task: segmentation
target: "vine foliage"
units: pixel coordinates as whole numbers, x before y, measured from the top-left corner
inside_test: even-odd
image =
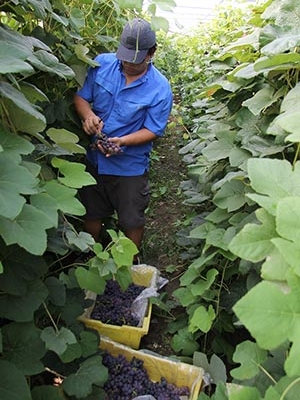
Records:
[[[180,280],[181,286],[173,293],[186,312],[169,327],[175,333],[172,343],[174,350],[185,356],[193,357],[195,363],[203,367],[203,359],[194,357],[200,349],[207,354],[218,354],[227,365],[227,377],[216,375],[214,389],[200,395],[199,399],[262,400],[295,400],[299,398],[300,371],[297,356],[299,352],[299,217],[299,121],[299,49],[300,41],[299,22],[300,8],[296,0],[272,0],[253,7],[228,34],[218,35],[217,25],[211,27],[209,46],[208,27],[204,33],[200,28],[196,35],[177,41],[178,60],[181,48],[185,65],[173,77],[185,111],[183,120],[190,130],[190,141],[179,150],[188,167],[188,179],[180,185],[185,195],[185,202],[193,212],[184,229],[180,232],[178,241],[184,248],[183,257],[189,264]],[[230,22],[228,13],[224,12],[218,26]],[[186,67],[187,75],[181,72]]]
[[[99,351],[99,336],[79,322],[78,318],[90,304],[85,298],[85,289],[100,293],[104,290],[106,280],[114,276],[124,288],[130,283],[129,267],[137,250],[134,244],[120,232],[109,230],[109,242],[106,247],[94,242],[91,236],[80,231],[81,218],[86,212],[78,197],[78,189],[95,182],[82,163],[87,143],[72,104],[73,94],[84,78],[87,67],[96,65],[92,58],[99,52],[115,50],[123,24],[129,18],[142,13],[143,1],[97,1],[3,0],[0,5],[0,201],[0,365],[0,397],[5,400],[72,399],[104,399],[102,387],[108,376]],[[93,249],[95,256],[89,264],[77,265],[71,255],[73,251],[82,252]],[[154,2],[148,12],[148,17],[157,28],[166,23],[155,16]],[[63,383],[59,388],[52,385],[54,376],[63,377]]]

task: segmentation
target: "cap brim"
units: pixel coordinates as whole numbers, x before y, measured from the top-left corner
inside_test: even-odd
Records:
[[[120,44],[116,53],[116,56],[119,60],[131,63],[137,64],[142,63],[145,59],[147,55],[148,51],[148,49],[143,50],[129,49]]]

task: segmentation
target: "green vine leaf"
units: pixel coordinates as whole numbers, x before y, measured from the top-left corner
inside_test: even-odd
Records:
[[[122,9],[135,9],[140,10],[142,9],[143,1],[144,0],[118,0],[119,7]]]
[[[54,167],[59,169],[59,172],[64,175],[64,178],[58,177],[59,182],[69,187],[78,189],[82,187],[82,186],[86,186],[91,185],[96,183],[96,181],[89,173],[85,172],[86,165],[74,162],[70,162],[66,160],[54,157],[51,162]]]
[[[56,330],[50,326],[44,329],[41,334],[41,338],[45,343],[47,350],[51,350],[60,356],[66,351],[69,344],[73,344],[77,342],[76,338],[73,332],[66,328],[62,327],[58,330]]]
[[[282,198],[293,195],[300,196],[300,188],[298,184],[300,177],[300,163],[296,162],[294,169],[292,169],[292,165],[286,160],[266,159],[248,159],[248,171],[252,186],[257,193],[269,195],[275,202]]]
[[[87,357],[91,356],[97,352],[99,348],[99,343],[100,339],[98,334],[91,332],[87,331],[83,331],[80,333],[80,337],[79,341],[81,348],[83,357]]]
[[[7,156],[4,152],[0,154],[0,192],[2,200],[0,204],[0,216],[11,219],[12,220],[19,215],[26,201],[22,194],[33,194],[37,192],[37,179],[23,166],[11,160],[10,156]]]
[[[39,386],[35,386],[32,390],[32,400],[65,400],[65,397],[63,392],[60,387],[58,387],[47,385],[43,385]]]
[[[261,48],[261,53],[269,57],[278,54],[282,54],[289,51],[289,50],[293,51],[295,47],[299,46],[300,42],[300,36],[298,28],[293,28],[289,27],[288,29],[284,26],[273,26],[268,30],[269,36],[271,31],[274,39],[269,43]],[[272,29],[272,31],[269,30]]]
[[[60,280],[53,276],[47,278],[44,282],[49,292],[49,299],[52,303],[53,304],[59,306],[64,306],[66,301],[66,292],[65,285]]]
[[[279,201],[277,209],[276,226],[277,231],[281,237],[290,240],[295,243],[299,243],[300,239],[299,224],[297,223],[300,217],[300,197],[293,196],[295,197],[287,197]],[[289,212],[293,209],[293,213]]]
[[[47,135],[58,145],[71,153],[85,154],[86,152],[85,148],[77,144],[79,140],[78,136],[71,132],[65,129],[61,129],[51,128],[47,130]]]
[[[290,268],[290,266],[280,253],[278,249],[274,248],[268,255],[267,259],[263,264],[261,270],[261,275],[263,279],[273,281],[271,280],[280,281],[285,281],[287,272]],[[277,246],[276,240],[272,239],[272,243]],[[286,243],[282,244],[285,245]]]
[[[226,140],[225,139],[221,139],[213,142],[209,144],[204,148],[202,152],[205,157],[210,161],[217,161],[223,159],[228,158],[230,154],[233,147],[233,145]]]
[[[241,343],[236,347],[235,352],[233,356],[233,361],[236,363],[241,364],[241,366],[233,369],[230,372],[231,376],[234,378],[242,381],[243,380],[251,379],[260,372],[260,367],[267,358],[267,352],[259,347],[255,342],[246,341]]]
[[[7,256],[3,262],[5,273],[0,276],[0,290],[8,294],[18,296],[23,296],[27,294],[28,288],[28,280],[40,278],[48,271],[48,266],[43,258],[35,256],[16,246],[12,246],[11,251]]]
[[[8,43],[0,39],[0,57],[1,61],[0,66],[0,74],[13,73],[19,73],[26,74],[26,73],[30,74],[34,72],[33,68],[27,61],[26,63],[26,58],[29,56],[31,51],[27,48],[17,43]]]
[[[79,32],[81,31],[79,30],[85,27],[85,17],[84,13],[81,9],[73,7],[72,7],[70,11],[70,21],[73,27],[75,27],[76,31]]]
[[[259,41],[260,29],[253,29],[251,33],[243,36],[224,48],[223,52],[226,53],[230,52],[234,49],[238,49],[240,48],[244,49],[249,47],[253,47],[254,49],[258,49],[259,47]]]
[[[66,233],[66,237],[68,240],[69,245],[74,246],[78,251],[78,249],[82,251],[83,252],[87,251],[89,248],[95,244],[95,242],[93,238],[89,233],[81,231],[78,234],[72,230],[67,230]]]
[[[124,236],[125,237],[120,237],[117,242],[112,245],[111,249],[111,253],[114,260],[114,261],[118,267],[125,266],[131,266],[133,261],[134,254],[138,254],[138,250],[135,244],[128,238]]]
[[[273,244],[271,240],[278,235],[275,226],[275,218],[262,209],[257,209],[256,215],[261,224],[246,224],[242,230],[233,238],[229,245],[229,250],[234,254],[246,260],[256,262],[264,260],[269,253],[273,250]]]
[[[294,110],[294,109],[298,109],[300,105],[299,99],[300,89],[300,83],[297,83],[293,88],[289,90],[285,97],[283,99],[280,108],[280,112],[283,113],[287,113]],[[280,113],[279,115],[277,118],[280,118]]]
[[[213,198],[214,204],[219,207],[228,210],[228,212],[235,211],[242,207],[246,202],[245,191],[245,187],[243,183],[239,181],[229,181],[231,182],[226,182]]]
[[[260,73],[265,73],[271,70],[288,70],[292,68],[299,63],[300,59],[300,55],[295,53],[289,53],[287,54],[280,54],[269,57],[262,57],[255,62],[254,65],[254,70],[258,71]]]
[[[183,286],[187,286],[190,284],[199,277],[199,273],[201,273],[201,269],[199,272],[195,267],[190,265],[189,267],[183,274],[180,278],[180,285]]]
[[[271,106],[277,100],[275,96],[274,95],[274,88],[270,87],[268,84],[267,86],[263,87],[260,91],[256,92],[254,96],[247,100],[243,102],[243,106],[244,106],[248,107],[251,112],[255,115],[259,115],[263,110],[267,109],[267,107]]]
[[[56,201],[45,192],[35,194],[30,197],[30,204],[43,214],[43,220],[48,221],[48,225],[51,227],[55,227],[55,229],[58,225],[58,206]]]
[[[173,0],[154,0],[154,3],[161,9],[165,11],[172,11],[175,6],[176,6],[176,2]]]
[[[25,322],[33,320],[34,313],[40,306],[47,296],[48,292],[45,286],[41,280],[37,279],[35,280],[28,281],[26,293],[22,295],[16,295],[2,294],[0,297],[0,308],[2,311],[2,317],[19,322]]]
[[[54,180],[52,180],[44,184],[43,188],[51,198],[52,197],[57,203],[57,208],[63,212],[75,215],[84,215],[86,211],[85,210],[84,206],[80,203],[78,199],[76,199],[77,190],[67,187]]]
[[[208,373],[210,377],[215,384],[222,382],[226,383],[227,379],[226,368],[224,363],[216,354],[212,354],[211,358],[209,363],[207,357],[204,353],[198,352],[194,352],[193,359],[193,365],[199,366],[200,367],[204,369],[205,373]]]
[[[8,361],[1,359],[0,362],[0,373],[2,378],[0,384],[0,399],[11,400],[21,399],[24,400],[32,400],[28,384],[24,374],[22,374],[18,368],[12,363]]]
[[[126,267],[122,267],[118,269],[116,274],[116,278],[121,288],[125,291],[128,287],[131,282],[132,284],[132,277],[130,272],[128,268]]]
[[[21,155],[26,155],[31,154],[34,150],[34,145],[24,138],[14,134],[5,130],[0,126],[0,142],[2,147],[5,152],[5,156],[9,156],[14,162],[21,163]],[[38,167],[40,171],[40,166],[38,166]]]
[[[187,287],[181,287],[173,291],[173,294],[176,299],[177,298],[182,306],[186,307],[189,305],[194,303],[195,302],[195,298],[192,293],[190,289]]]
[[[212,269],[208,271],[205,278],[204,277],[200,279],[194,284],[190,286],[191,293],[192,293],[194,297],[203,295],[207,290],[211,287],[219,273],[216,269],[212,268]]]
[[[74,323],[79,316],[84,312],[84,307],[86,307],[85,293],[80,287],[79,289],[78,285],[76,281],[76,288],[66,291],[67,295],[66,302],[64,306],[61,311],[61,318],[65,322],[67,326],[74,326]],[[74,280],[76,280],[75,278],[74,276]]]
[[[96,62],[89,57],[87,55],[89,51],[89,48],[85,46],[80,43],[77,43],[74,48],[74,51],[79,60],[80,60],[94,67],[100,65],[98,64],[100,63]],[[86,73],[86,69],[82,70],[82,72],[80,68],[77,72],[77,76],[78,75],[80,75],[82,79],[79,79],[81,81],[83,78],[83,81]],[[78,80],[78,76],[76,77]]]
[[[92,292],[99,294],[103,293],[105,288],[105,283],[107,281],[100,276],[97,268],[90,268],[89,270],[85,268],[81,267],[77,267],[75,273],[79,286],[83,289],[89,290]]]
[[[199,330],[200,330],[205,333],[209,331],[216,316],[214,309],[213,308],[210,304],[207,310],[204,306],[200,306],[196,308],[189,322],[189,326],[188,328],[189,332],[194,333]]]
[[[23,94],[23,93],[14,88],[11,84],[7,83],[8,82],[1,81],[0,84],[0,92],[3,98],[6,98],[12,101],[16,107],[20,109],[25,111],[26,113],[39,120],[43,122],[45,127],[45,125],[46,121],[44,115],[40,113],[39,108],[33,104],[28,101],[27,99]]]
[[[63,363],[69,363],[77,359],[78,360],[82,356],[82,352],[80,344],[76,342],[77,343],[68,344],[68,345],[65,351],[61,354],[60,355],[60,359],[61,359]]]
[[[298,338],[294,338],[293,344],[290,348],[288,356],[284,364],[285,370],[288,376],[293,377],[299,376],[300,372],[299,362],[298,357],[298,353],[300,346],[300,339]]]
[[[300,268],[298,260],[300,255],[300,250],[299,245],[298,243],[294,243],[284,239],[280,238],[273,238],[272,241],[280,253],[286,263],[288,263],[292,268],[295,273],[299,276],[300,276]]]
[[[26,323],[11,323],[2,327],[3,343],[4,348],[10,351],[4,351],[3,356],[6,360],[10,361],[15,364],[18,369],[25,375],[35,375],[44,371],[44,366],[41,360],[44,356],[46,352],[45,346],[40,337],[40,330],[35,327],[31,322]]]
[[[50,101],[46,94],[36,86],[31,83],[24,81],[20,83],[20,87],[22,92],[25,96],[31,103],[36,104],[44,102],[46,103],[50,103]]]
[[[228,400],[241,400],[239,399],[248,400],[262,400],[262,398],[258,389],[257,388],[245,386],[230,383],[226,385],[227,389],[228,396]]]
[[[194,337],[191,332],[188,331],[187,327],[184,328],[180,329],[179,329],[177,333],[173,336],[172,341],[172,348],[177,352],[181,352],[184,354],[188,354],[188,355],[192,354],[200,348],[199,344],[195,341]]]
[[[300,23],[300,5],[297,1],[293,0],[273,0],[269,5],[262,14],[262,18],[274,20],[277,26],[281,26],[285,27],[288,26],[291,30],[293,26],[294,27],[298,28]]]
[[[93,384],[101,386],[105,383],[108,378],[108,372],[106,367],[102,363],[102,358],[99,356],[94,356],[81,363],[80,367],[76,373],[68,376],[63,382],[62,386],[66,393],[70,396],[76,395],[77,398],[84,398],[89,395],[92,391],[92,386]]]
[[[28,59],[34,67],[42,71],[56,74],[62,78],[72,78],[75,76],[74,72],[71,68],[64,64],[59,62],[58,58],[52,54],[47,51],[41,49],[34,52]]]
[[[300,381],[299,378],[285,376],[285,377],[281,378],[274,386],[270,386],[267,390],[265,394],[264,400],[298,400],[299,396],[300,385]]]
[[[236,303],[233,309],[240,320],[247,328],[255,339],[260,347],[264,349],[273,349],[279,346],[288,340],[292,342],[297,341],[300,334],[300,327],[297,316],[300,311],[298,296],[298,291],[290,288],[283,284],[282,285],[273,282],[263,281],[258,284],[253,288],[241,299]],[[272,319],[277,321],[276,329],[269,329]],[[298,283],[300,279],[294,278]]]
[[[111,276],[116,274],[118,270],[118,268],[108,252],[105,251],[101,253],[97,253],[97,257],[93,258],[90,262],[90,264],[91,268],[99,270],[98,271],[100,276],[103,277]]]
[[[286,141],[295,141],[296,138],[299,137],[300,133],[299,124],[297,124],[297,115],[299,115],[299,112],[300,106],[299,109],[294,109],[281,115],[274,120],[274,124],[276,124],[281,128],[287,132],[292,133],[286,137]]]
[[[42,255],[45,251],[47,247],[47,234],[46,230],[52,227],[52,226],[47,217],[45,217],[43,213],[31,205],[25,204],[20,214],[13,220],[1,217],[0,218],[0,232],[7,245],[18,244],[30,253],[36,255]]]
[[[165,18],[160,16],[153,15],[151,19],[151,23],[152,27],[155,31],[163,30],[161,31],[168,32],[169,30],[169,23],[168,19]]]

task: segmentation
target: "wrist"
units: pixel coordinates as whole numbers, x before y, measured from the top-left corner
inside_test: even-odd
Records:
[[[88,113],[90,114],[85,114],[87,115],[83,116],[82,115],[81,122],[84,123],[89,119],[94,118],[97,116],[93,113]]]
[[[120,146],[121,147],[122,146],[126,146],[126,136],[124,136],[120,137],[119,147]]]

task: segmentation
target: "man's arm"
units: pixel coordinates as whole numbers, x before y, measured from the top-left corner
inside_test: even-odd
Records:
[[[120,137],[115,137],[108,139],[112,142],[116,144],[121,147],[122,146],[127,146],[140,145],[154,140],[158,137],[154,133],[149,130],[145,128],[142,128],[142,129],[124,136]]]
[[[74,96],[74,103],[75,109],[78,115],[82,122],[82,126],[84,130],[87,135],[93,135],[101,132],[101,131],[103,127],[103,123],[102,121],[92,110],[89,103],[81,97],[76,94]]]

